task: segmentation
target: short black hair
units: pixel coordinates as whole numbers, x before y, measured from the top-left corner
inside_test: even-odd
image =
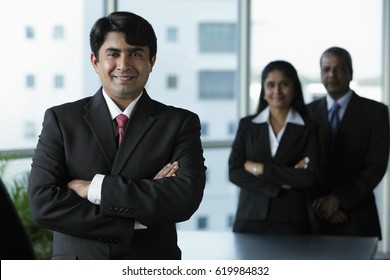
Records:
[[[350,53],[346,50],[340,47],[334,46],[335,47],[331,47],[324,51],[320,59],[320,67],[322,67],[322,59],[325,55],[330,54],[342,57],[344,59],[346,67],[350,73],[352,80],[353,74],[352,59]]]
[[[103,44],[108,33],[114,31],[123,33],[128,44],[139,46],[145,46],[149,47],[150,53],[150,61],[157,52],[157,39],[152,25],[146,20],[140,16],[130,12],[118,11],[120,12],[114,12],[105,17],[100,18],[93,26],[90,33],[90,47],[96,58],[98,59],[99,55],[99,50]]]

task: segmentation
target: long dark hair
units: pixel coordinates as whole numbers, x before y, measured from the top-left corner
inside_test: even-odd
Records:
[[[296,70],[292,64],[286,61],[281,60],[271,61],[268,65],[266,65],[262,72],[261,79],[261,89],[258,106],[257,113],[261,112],[265,108],[268,106],[268,102],[264,98],[265,95],[264,86],[265,81],[269,74],[271,72],[275,70],[281,71],[284,75],[293,81],[294,92],[294,96],[291,105],[292,109],[293,108],[303,117],[307,115],[306,104],[305,106],[303,95],[302,87]]]

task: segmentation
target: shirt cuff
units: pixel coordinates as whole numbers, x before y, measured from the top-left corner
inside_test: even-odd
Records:
[[[100,205],[101,201],[101,194],[102,184],[105,177],[105,175],[100,174],[96,174],[92,180],[90,184],[90,185],[87,197],[90,202],[96,205]],[[134,231],[135,230],[147,229],[148,228],[137,221],[135,221],[134,227]]]
[[[101,201],[101,191],[104,177],[106,176],[101,174],[96,174],[92,180],[90,184],[90,185],[87,197],[90,202],[96,205],[100,205]]]

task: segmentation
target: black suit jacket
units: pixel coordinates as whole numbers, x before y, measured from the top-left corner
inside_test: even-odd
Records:
[[[278,222],[307,222],[307,206],[305,200],[306,190],[316,184],[318,175],[317,168],[318,149],[317,144],[317,125],[312,121],[306,118],[304,126],[288,123],[275,156],[271,155],[268,124],[264,123],[259,124],[251,122],[255,115],[242,118],[233,144],[229,160],[229,180],[240,188],[239,204],[237,209],[236,220],[272,220]],[[260,176],[255,176],[244,170],[244,163],[247,160],[264,163],[264,174]],[[297,169],[293,167],[305,157],[310,157],[309,167],[305,169]],[[271,201],[279,205],[270,218],[269,213]],[[282,184],[292,186],[292,190],[285,190],[281,189]]]
[[[327,105],[326,98],[319,99],[308,105],[311,114],[319,122],[321,157],[320,171],[321,175],[320,186],[317,196],[328,194],[334,194],[341,202],[342,208],[348,215],[349,223],[336,226],[324,223],[319,233],[326,234],[373,236],[381,237],[380,225],[373,190],[380,182],[386,172],[389,155],[389,114],[387,106],[372,100],[360,97],[354,91],[338,130],[334,141],[331,136],[327,118]]]
[[[31,173],[29,179],[29,194],[33,216],[37,224],[54,230],[53,251],[53,258],[106,259],[178,259],[181,255],[177,243],[177,237],[175,223],[187,220],[197,209],[201,201],[205,184],[205,169],[200,138],[200,122],[197,115],[186,110],[164,105],[151,99],[145,91],[135,107],[126,127],[121,145],[117,148],[113,125],[107,105],[100,89],[95,95],[78,101],[51,108],[46,111],[42,130],[33,159]],[[102,197],[100,207],[82,198],[66,187],[69,181],[76,178],[87,180],[91,180],[97,174],[106,174],[102,187]],[[178,160],[180,167],[176,177],[152,180],[156,173],[166,164]],[[135,220],[149,228],[145,230],[133,230]]]

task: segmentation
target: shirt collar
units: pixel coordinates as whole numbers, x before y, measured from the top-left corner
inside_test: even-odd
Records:
[[[303,125],[305,124],[303,119],[300,115],[295,109],[291,108],[290,108],[286,119],[286,123],[290,123],[298,125]],[[270,112],[269,107],[267,107],[264,109],[257,115],[252,119],[252,122],[258,124],[264,123],[268,123],[269,121],[269,116]]]
[[[336,101],[334,100],[335,99],[331,98],[329,94],[326,95],[327,104],[327,108],[328,110],[329,111],[335,102],[337,102],[340,106],[341,108],[345,109],[347,106],[352,96],[352,90],[349,90],[349,91]]]
[[[130,115],[135,106],[142,95],[143,91],[135,100],[134,99],[122,113],[122,111],[114,102],[108,95],[103,88],[102,92],[108,107],[111,117],[112,121],[113,120],[120,114],[124,114],[128,117],[130,117]]]

